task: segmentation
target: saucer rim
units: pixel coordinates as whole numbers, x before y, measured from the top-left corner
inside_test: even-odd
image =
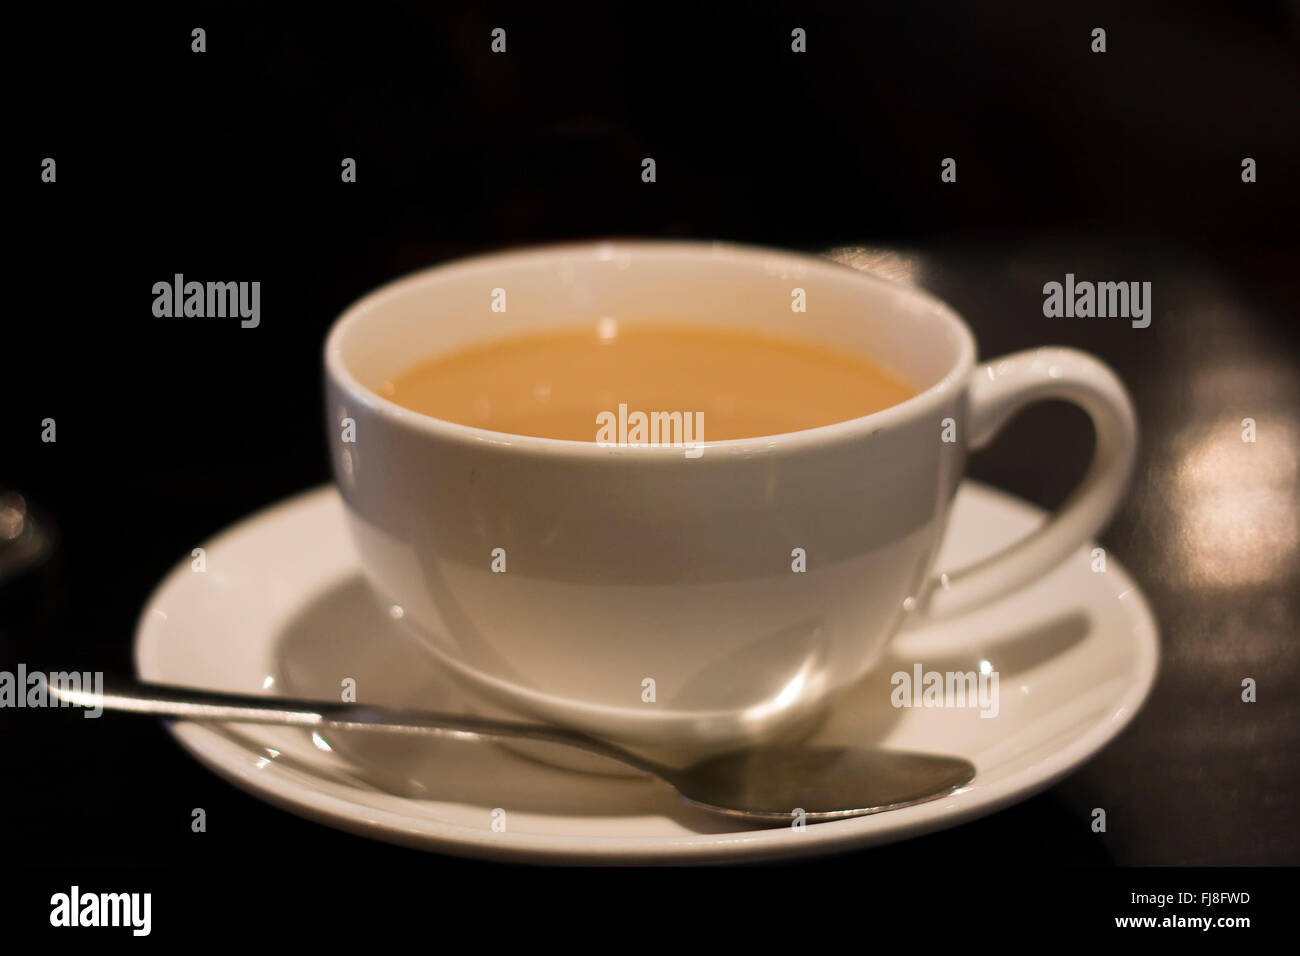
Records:
[[[1112,711],[1063,749],[983,788],[978,771],[971,783],[948,797],[888,813],[811,824],[800,830],[785,828],[647,837],[496,832],[373,807],[296,780],[297,773],[274,765],[256,769],[249,750],[224,732],[230,725],[211,727],[184,721],[167,720],[164,724],[183,749],[220,778],[281,809],[346,832],[412,848],[458,856],[518,863],[654,863],[756,861],[794,858],[879,845],[944,829],[997,811],[1046,790],[1102,750],[1128,726],[1148,698],[1159,670],[1159,626],[1140,588],[1119,561],[1108,554],[1107,583],[1122,607],[1136,654],[1127,689]],[[203,543],[208,553],[259,523],[287,516],[290,512],[341,504],[333,485],[323,485],[261,508]],[[138,619],[134,645],[135,669],[142,679],[160,679],[148,645],[146,622],[161,596],[190,574],[187,558],[165,576],[151,594]],[[971,491],[1031,516],[1042,516],[1042,509],[995,487],[964,478]],[[346,790],[360,788],[308,774],[313,780]],[[1090,540],[1078,550],[1089,553],[1094,545]]]

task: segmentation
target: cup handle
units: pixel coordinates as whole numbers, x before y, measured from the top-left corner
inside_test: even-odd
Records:
[[[973,450],[984,446],[1017,411],[1036,401],[1059,398],[1076,404],[1090,416],[1096,433],[1095,451],[1087,472],[1065,502],[1043,525],[1013,544],[967,566],[935,575],[924,588],[917,624],[971,610],[1022,587],[1058,565],[1107,524],[1118,505],[1134,466],[1137,442],[1137,422],[1129,395],[1113,370],[1092,356],[1070,348],[1046,347],[1012,354],[978,366],[973,373],[967,422],[967,447]]]

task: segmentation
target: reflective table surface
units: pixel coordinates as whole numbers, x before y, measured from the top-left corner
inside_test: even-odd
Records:
[[[999,865],[1178,864],[1227,865],[1294,862],[1300,849],[1300,649],[1300,472],[1300,369],[1292,255],[1206,256],[1193,251],[1122,243],[1047,243],[902,248],[844,245],[816,250],[930,289],[961,312],[975,332],[983,358],[1049,343],[1094,352],[1116,370],[1132,393],[1142,429],[1139,462],[1127,501],[1099,541],[1142,583],[1161,626],[1162,667],[1149,703],[1112,746],[1051,790],[983,820],[902,844],[821,861],[820,866],[905,865],[940,854],[972,857],[996,846]],[[476,250],[411,247],[322,277],[290,331],[269,323],[256,351],[238,350],[240,336],[107,325],[90,342],[115,351],[145,381],[114,385],[116,372],[90,370],[84,396],[9,395],[15,421],[58,417],[60,441],[40,455],[29,438],[0,478],[35,507],[60,542],[49,562],[0,584],[0,659],[48,667],[127,669],[136,614],[160,576],[198,542],[263,505],[328,479],[319,419],[318,346],[330,317],[352,297],[412,265]],[[95,838],[63,847],[70,862],[237,864],[273,831],[278,846],[304,860],[351,860],[350,865],[472,866],[368,841],[302,821],[227,786],[180,752],[159,725],[106,716],[88,733],[68,733],[74,713],[14,711],[0,745],[0,762],[25,768],[25,785],[6,793],[6,816],[35,825],[0,828],[0,846],[13,857],[37,854],[53,821],[76,818]],[[1077,480],[1091,453],[1091,426],[1077,409],[1050,402],[1024,412],[970,462],[970,474],[1046,508],[1056,507]],[[1122,319],[1044,317],[1043,285],[1066,276],[1152,282],[1152,322],[1142,329]],[[179,820],[197,804],[222,823],[220,840],[175,840]],[[161,394],[153,436],[118,437],[114,417],[138,413]],[[231,365],[250,383],[250,397],[217,396],[209,381]],[[60,780],[69,767],[110,783],[90,801]],[[1092,833],[1089,814],[1097,806],[1107,811],[1107,833]],[[275,390],[277,410],[269,417],[256,398],[258,390]],[[162,354],[188,356],[185,373],[167,370]],[[89,399],[95,385],[115,397],[100,406]],[[1242,701],[1246,681],[1255,683],[1256,702]],[[30,347],[40,336],[29,329],[19,343]]]

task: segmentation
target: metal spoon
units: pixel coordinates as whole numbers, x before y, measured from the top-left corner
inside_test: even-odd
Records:
[[[409,734],[520,738],[562,744],[606,757],[661,779],[675,789],[683,799],[703,809],[748,820],[789,823],[801,813],[811,822],[871,814],[918,804],[950,794],[974,778],[975,768],[969,761],[957,757],[902,751],[831,746],[760,746],[711,757],[681,769],[668,768],[595,738],[556,727],[449,714],[213,692],[132,682],[105,686],[103,691],[48,684],[51,697],[76,705],[175,717],[194,721],[291,725],[322,729],[367,730]]]

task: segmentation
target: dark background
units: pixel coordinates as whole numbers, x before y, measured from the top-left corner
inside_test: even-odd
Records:
[[[984,356],[1051,342],[1088,349],[1114,366],[1132,391],[1143,429],[1141,460],[1129,500],[1101,540],[1144,585],[1162,627],[1163,667],[1149,704],[1115,743],[1061,785],[1018,806],[943,834],[813,864],[871,868],[994,854],[993,866],[1295,864],[1300,858],[1300,683],[1296,457],[1300,442],[1297,215],[1300,211],[1300,16],[1294,4],[857,4],[814,9],[758,3],[725,12],[627,4],[563,13],[546,5],[278,10],[250,4],[73,15],[63,7],[10,12],[9,306],[0,343],[0,485],[20,489],[59,528],[60,546],[50,563],[0,587],[0,668],[127,670],[135,615],[159,577],[202,540],[261,506],[329,479],[320,408],[320,348],[327,325],[351,300],[402,272],[474,251],[562,238],[646,235],[743,240],[812,250],[864,246],[899,250],[973,326]],[[109,715],[88,725],[69,712],[0,712],[2,855],[72,864],[235,868],[271,839],[286,858],[400,872],[477,866],[371,842],[307,823],[229,787],[180,752],[157,723]],[[971,473],[1049,508],[1060,502],[1086,466],[1092,437],[1083,414],[1060,404],[1027,410],[972,464]],[[262,324],[153,318],[151,285],[173,275],[262,281]],[[1153,282],[1153,324],[1042,317],[1042,284],[1065,275]],[[1244,473],[1188,457],[1236,432],[1245,416],[1255,417],[1267,466]],[[221,837],[190,834],[189,809],[202,804]],[[1091,833],[1088,811],[1107,807],[1110,832]],[[489,53],[492,27],[508,29],[508,53]],[[208,53],[190,53],[191,27],[207,28]],[[358,183],[339,182],[342,157],[358,159]],[[1240,681],[1259,681],[1259,703],[1240,703]],[[58,160],[58,183],[39,182],[43,157]],[[940,160],[957,158],[958,182],[940,183]],[[808,30],[808,53],[789,51],[794,26]],[[42,418],[57,419],[58,443],[40,442]],[[1107,29],[1107,53],[1089,52],[1094,26]],[[1257,159],[1258,183],[1240,181],[1244,156]],[[657,183],[639,179],[644,156],[657,159]]]

